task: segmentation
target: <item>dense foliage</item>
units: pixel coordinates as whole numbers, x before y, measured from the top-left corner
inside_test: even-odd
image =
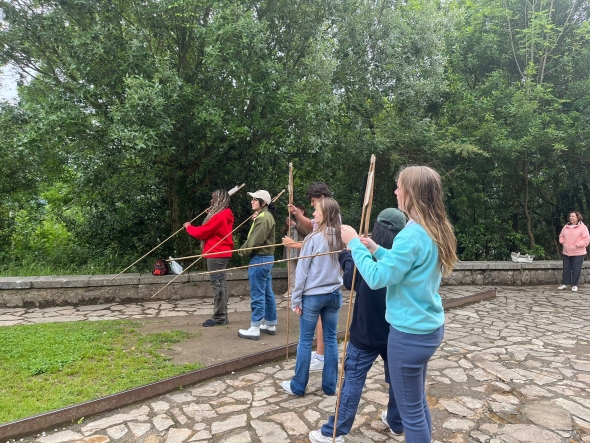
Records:
[[[0,0],[3,21],[0,30],[0,64],[14,64],[22,73],[18,102],[0,105],[0,267],[3,273],[108,272],[122,269],[207,206],[212,190],[246,182],[248,190],[267,189],[274,195],[287,185],[287,163],[294,162],[296,201],[303,204],[306,185],[319,179],[328,183],[342,206],[345,222],[358,225],[363,184],[371,152],[378,156],[374,212],[395,204],[395,173],[406,164],[429,164],[440,172],[446,184],[448,213],[456,227],[461,260],[508,259],[510,251],[533,252],[540,258],[558,258],[557,236],[568,210],[576,209],[588,214],[590,91],[590,3],[586,0],[456,0],[441,3],[428,0],[397,1],[309,0],[286,1],[144,0]],[[196,251],[198,244],[182,233],[155,255],[180,255]],[[243,191],[231,200],[238,223],[249,215],[248,198]],[[248,231],[246,227],[235,235],[239,243]],[[279,204],[278,220],[286,215],[284,204]]]

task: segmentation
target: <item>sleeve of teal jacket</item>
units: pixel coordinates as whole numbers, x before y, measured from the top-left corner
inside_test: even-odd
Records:
[[[351,240],[348,245],[350,249],[355,263],[363,278],[371,289],[378,289],[399,283],[408,272],[420,261],[421,249],[415,240],[409,235],[402,235],[403,231],[396,237],[391,251],[379,246],[374,255],[377,261],[372,260],[371,254],[358,238]]]

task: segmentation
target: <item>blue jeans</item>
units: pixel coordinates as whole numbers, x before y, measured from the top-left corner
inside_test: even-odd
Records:
[[[378,351],[367,351],[356,348],[350,341],[347,346],[347,351],[344,366],[345,375],[343,383],[338,415],[337,436],[346,435],[349,433],[352,427],[365,383],[367,375],[377,357],[381,355],[384,361],[385,380],[389,385],[389,394],[388,413],[387,418],[390,428],[399,433],[403,431],[402,421],[395,401],[389,377],[387,354],[387,349],[386,347]],[[321,427],[321,434],[328,437],[333,437],[334,421],[335,415],[329,417],[328,422]]]
[[[428,362],[440,345],[444,334],[444,325],[431,333],[425,334],[414,334],[404,333],[391,327],[388,340],[389,372],[395,401],[400,413],[407,443],[430,443],[432,431],[431,417],[425,394],[425,386],[427,367]]]
[[[252,312],[251,321],[251,326],[258,327],[264,322],[269,326],[277,324],[277,315],[275,295],[272,289],[272,278],[271,274],[272,264],[248,268],[248,274],[250,286],[251,308]],[[251,257],[249,265],[270,262],[274,261],[274,256],[265,256],[255,255]]]
[[[324,367],[322,373],[322,390],[328,395],[335,395],[338,372],[338,346],[336,336],[339,310],[342,304],[342,293],[338,290],[332,293],[320,295],[303,295],[302,300],[302,314],[300,318],[300,334],[297,352],[295,374],[290,384],[291,391],[296,395],[303,396],[308,383],[311,358],[312,344],[314,333],[318,319],[321,315],[323,329],[325,350],[324,357]]]

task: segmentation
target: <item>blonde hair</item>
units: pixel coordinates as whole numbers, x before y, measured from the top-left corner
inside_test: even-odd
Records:
[[[341,216],[339,204],[333,199],[328,197],[318,199],[314,208],[322,213],[322,220],[318,225],[318,229],[305,238],[306,240],[310,239],[312,235],[323,235],[327,241],[328,247],[330,252],[339,251],[345,248],[341,238]],[[338,258],[336,253],[331,257],[335,263],[338,263]]]
[[[457,260],[456,251],[456,240],[453,228],[446,215],[443,197],[443,190],[441,177],[437,172],[427,166],[411,166],[404,169],[400,172],[398,180],[403,194],[404,211],[408,216],[412,215],[416,222],[421,225],[435,242],[438,248],[440,270],[445,275],[450,275]]]

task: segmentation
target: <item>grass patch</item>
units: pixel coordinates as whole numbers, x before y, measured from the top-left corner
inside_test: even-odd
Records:
[[[108,395],[198,369],[204,366],[197,364],[174,365],[162,352],[170,346],[193,336],[183,331],[167,331],[142,336],[138,330],[139,323],[126,320],[115,321],[54,323],[18,326],[0,327],[0,424]]]

